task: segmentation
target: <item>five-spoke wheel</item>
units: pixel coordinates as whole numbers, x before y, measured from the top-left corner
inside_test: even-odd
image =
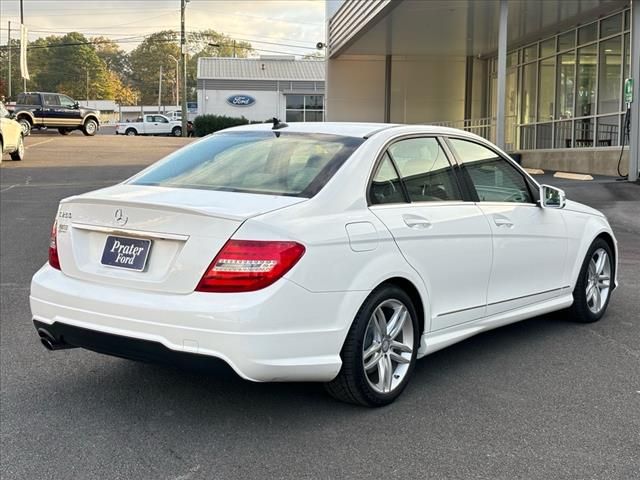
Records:
[[[573,292],[574,302],[569,311],[574,320],[585,323],[597,321],[604,315],[609,302],[615,273],[614,268],[613,253],[608,243],[603,238],[597,238],[590,247],[585,258]]]
[[[371,293],[360,309],[350,329],[341,352],[342,367],[337,377],[325,386],[331,395],[340,400],[372,407],[386,405],[396,399],[407,385],[415,364],[417,347],[419,343],[419,321],[412,299],[404,290],[393,284],[384,284]]]

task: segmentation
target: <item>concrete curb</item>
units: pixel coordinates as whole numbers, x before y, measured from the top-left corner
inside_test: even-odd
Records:
[[[553,176],[556,178],[560,178],[573,180],[577,180],[586,181],[593,180],[592,176],[588,174],[582,174],[566,172],[555,172]]]

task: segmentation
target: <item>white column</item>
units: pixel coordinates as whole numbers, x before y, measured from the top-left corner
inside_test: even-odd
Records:
[[[506,68],[507,46],[508,1],[509,0],[500,0],[498,49],[497,70],[497,96],[496,115],[497,119],[496,130],[496,142],[497,146],[503,149],[505,148],[505,131],[506,91]]]
[[[638,178],[638,174],[640,167],[640,0],[633,0],[632,4],[631,33],[631,76],[634,80],[633,101],[631,104],[631,127],[629,141],[629,181],[635,182]]]

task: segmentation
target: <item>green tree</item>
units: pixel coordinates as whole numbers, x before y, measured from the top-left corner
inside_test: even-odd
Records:
[[[124,81],[128,79],[131,73],[131,68],[128,54],[113,40],[106,37],[98,36],[100,37],[93,37],[91,41],[94,44],[97,55],[104,63],[108,69],[116,74]]]
[[[168,30],[155,33],[149,36],[129,54],[131,69],[131,80],[133,85],[140,93],[140,99],[143,104],[157,104],[158,96],[160,66],[162,66],[163,74],[163,89],[162,104],[175,103],[175,77],[176,65],[172,57],[178,59],[180,54],[178,43],[178,36],[175,31]]]

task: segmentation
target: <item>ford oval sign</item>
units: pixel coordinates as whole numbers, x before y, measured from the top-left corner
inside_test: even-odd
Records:
[[[233,95],[227,98],[227,103],[233,106],[242,107],[251,106],[256,102],[255,98],[249,95]]]

